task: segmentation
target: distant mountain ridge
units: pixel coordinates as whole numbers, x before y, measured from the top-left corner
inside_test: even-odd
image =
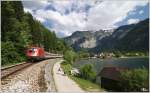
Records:
[[[98,41],[107,36],[111,35],[112,33],[112,31],[101,30],[99,31],[94,31],[96,32],[88,31],[78,31],[74,32],[71,36],[64,38],[65,41],[73,47],[76,51],[84,49],[88,50],[97,46],[98,45],[97,42]]]
[[[76,51],[85,50],[91,52],[97,53],[105,51],[117,51],[115,50],[124,51],[148,51],[149,49],[149,18],[146,19],[136,24],[125,25],[121,26],[116,29],[112,30],[101,30],[93,32],[91,31],[78,31],[74,32],[71,36],[64,38],[65,41],[73,47]]]

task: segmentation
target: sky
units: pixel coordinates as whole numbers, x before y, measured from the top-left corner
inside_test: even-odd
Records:
[[[33,16],[33,17],[41,22],[44,26],[52,31],[56,31],[55,32],[58,37],[65,37],[71,35],[73,32],[78,31],[88,31],[86,30],[93,31],[97,31],[101,29],[113,29],[118,27],[122,25],[133,24],[138,23],[139,21],[149,17],[149,4],[148,0],[58,0],[52,1],[54,0],[46,1],[47,0],[42,1],[38,1],[34,0],[35,1],[23,1],[24,11],[26,12],[30,12]]]

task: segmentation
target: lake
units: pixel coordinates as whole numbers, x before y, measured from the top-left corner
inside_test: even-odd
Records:
[[[79,68],[84,65],[87,64],[93,64],[94,69],[98,74],[104,67],[108,66],[119,67],[123,67],[131,69],[140,68],[144,67],[148,69],[149,69],[149,58],[147,57],[132,57],[130,58],[119,58],[105,59],[101,59],[97,58],[93,59],[83,59],[78,61],[73,64],[74,67]]]

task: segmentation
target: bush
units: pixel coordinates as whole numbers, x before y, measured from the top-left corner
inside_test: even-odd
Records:
[[[144,88],[148,89],[149,87],[149,73],[147,69],[143,68],[141,69],[139,69],[129,70],[121,73],[120,77],[122,78],[120,86],[122,87],[124,91],[135,91],[133,92],[139,91],[143,91],[140,89]]]
[[[89,53],[80,51],[78,54],[79,58],[88,58],[90,56]]]
[[[77,57],[76,53],[72,51],[66,51],[64,55],[64,60],[70,64],[74,64],[73,63]]]
[[[71,71],[72,67],[71,65],[67,63],[68,64],[65,63],[66,61],[62,63],[61,66],[66,74],[69,75],[71,75]]]
[[[67,65],[69,63],[65,60],[60,64],[63,65]]]
[[[116,57],[118,58],[121,57],[122,53],[120,51],[116,51],[114,52],[115,56]]]
[[[12,42],[6,41],[8,42],[2,42],[1,45],[2,61],[2,65],[5,65],[13,63],[18,63],[25,59],[25,57],[23,55],[19,54],[17,50],[14,46]]]
[[[88,64],[84,65],[84,66],[80,68],[80,77],[91,81],[95,81],[96,77],[96,73],[92,68],[94,67],[90,64]]]

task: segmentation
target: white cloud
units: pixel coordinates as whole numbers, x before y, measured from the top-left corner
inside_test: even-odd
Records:
[[[128,24],[135,24],[139,22],[141,20],[137,19],[129,19],[128,22]]]
[[[85,27],[85,23],[84,18],[86,17],[85,14],[86,13],[77,13],[73,12],[67,15],[62,15],[58,12],[50,10],[44,11],[46,10],[38,10],[35,14],[36,18],[42,18],[53,22],[53,30],[57,31],[55,32],[59,31],[63,31],[66,35],[70,35],[73,31],[78,30],[83,30]]]
[[[117,1],[106,1],[86,0],[88,1],[81,0],[83,1],[77,0],[69,0],[59,1],[55,0],[57,1],[49,1],[51,2],[45,1],[34,1],[30,2],[26,1],[23,1],[24,9],[25,11],[29,11],[36,19],[42,22],[48,21],[52,22],[53,26],[53,27],[49,28],[53,30],[57,33],[59,33],[60,32],[66,34],[64,35],[69,35],[73,33],[74,31],[79,30],[95,30],[111,28],[116,27],[115,23],[119,22],[125,19],[128,15],[130,13],[134,11],[135,11],[137,6],[145,6],[147,3],[147,1]],[[54,7],[55,11],[50,9],[48,10],[44,8],[48,7],[49,6]],[[127,23],[131,23],[134,21],[132,20],[131,20]],[[89,9],[88,12],[86,9],[88,5]],[[66,11],[68,12],[66,15]],[[50,27],[49,25],[48,28]]]
[[[94,7],[90,9],[89,15],[88,19],[89,19],[87,23],[88,26],[86,26],[90,29],[94,29],[97,30],[101,28],[102,29],[103,29],[115,26],[114,24],[121,21],[127,17],[128,13],[134,10],[135,10],[136,6],[141,6],[146,5],[146,3],[141,1],[114,1],[112,2],[108,1],[104,1],[106,2],[102,2],[101,4]]]
[[[142,10],[138,12],[140,13],[138,14],[143,14],[145,12]]]
[[[24,11],[27,12],[31,13],[32,14],[33,13],[31,9],[27,8],[24,8]]]
[[[34,0],[32,1],[23,1],[23,4],[25,8],[28,8],[32,10],[37,10],[43,8],[44,8],[50,4],[49,2],[45,0],[41,1]]]

